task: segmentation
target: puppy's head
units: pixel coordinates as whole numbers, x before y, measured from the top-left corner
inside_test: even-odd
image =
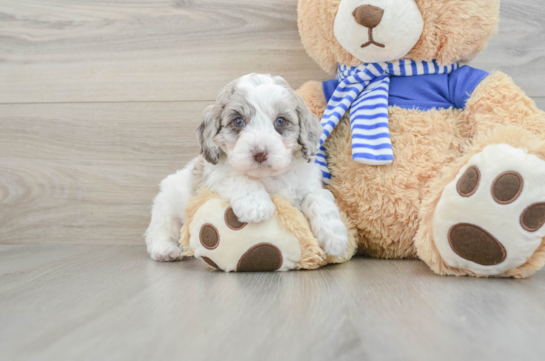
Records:
[[[215,104],[205,109],[203,122],[198,131],[202,154],[209,163],[217,164],[222,156],[226,156],[226,161],[232,168],[251,177],[260,178],[281,174],[287,171],[296,159],[303,158],[310,162],[316,154],[322,129],[318,120],[309,110],[300,96],[280,77],[272,77],[268,75],[250,74],[228,84],[219,95]]]

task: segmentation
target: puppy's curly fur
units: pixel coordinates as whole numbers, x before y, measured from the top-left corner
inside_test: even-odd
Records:
[[[151,222],[145,236],[148,250],[152,258],[158,261],[171,261],[180,259],[182,255],[176,243],[180,237],[180,229],[184,222],[184,211],[189,200],[199,188],[205,187],[230,202],[235,213],[242,222],[258,222],[270,218],[276,209],[269,195],[279,194],[304,213],[318,242],[330,256],[340,256],[345,252],[348,244],[348,235],[331,192],[322,188],[320,170],[313,164],[322,128],[319,121],[307,107],[302,99],[282,78],[256,74],[250,74],[228,84],[219,95],[215,104],[205,109],[203,122],[198,131],[198,135],[201,146],[201,155],[188,164],[184,169],[166,178],[161,184],[161,191],[154,201]]]

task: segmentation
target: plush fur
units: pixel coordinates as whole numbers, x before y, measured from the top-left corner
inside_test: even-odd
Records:
[[[536,155],[545,160],[545,140],[519,127],[513,126],[500,126],[495,130],[487,133],[483,132],[474,138],[472,143],[468,145],[461,157],[439,177],[430,184],[429,194],[422,204],[421,215],[422,219],[415,240],[415,245],[418,250],[418,256],[427,263],[437,273],[443,275],[467,275],[481,277],[486,277],[467,270],[454,268],[447,265],[442,259],[433,240],[433,215],[438,202],[446,185],[453,180],[460,170],[472,156],[480,152],[487,146],[494,144],[505,144],[526,149],[528,153]],[[545,265],[545,238],[538,249],[528,260],[525,264],[496,276],[498,277],[507,277],[522,278],[527,277]]]
[[[445,163],[449,163],[461,156],[464,140],[457,129],[457,124],[463,121],[460,111],[441,110],[424,113],[393,108],[390,112],[390,128],[394,152],[394,162],[389,166],[371,167],[352,161],[351,135],[349,120],[346,116],[327,141],[330,169],[335,175],[329,187],[335,195],[340,209],[349,215],[353,223],[360,225],[358,230],[361,242],[366,253],[374,257],[389,258],[414,258],[416,254],[413,239],[420,223],[419,214],[421,200],[426,196],[428,182],[438,176],[443,170]]]
[[[500,0],[415,0],[424,18],[424,29],[419,41],[415,46],[404,58],[414,60],[428,60],[436,59],[442,64],[450,64],[457,61],[469,61],[487,46],[489,38],[496,32],[499,19],[498,15]],[[361,60],[357,59],[341,46],[334,35],[334,22],[341,0],[299,0],[299,27],[302,41],[309,54],[326,72],[333,73],[336,69],[337,64],[356,66],[361,64]]]
[[[545,113],[539,110],[531,99],[506,75],[498,72],[490,75],[478,86],[468,101],[465,110],[457,109],[432,110],[425,112],[389,107],[389,121],[395,161],[387,166],[367,166],[352,161],[351,135],[348,115],[343,119],[326,142],[329,166],[334,176],[329,188],[336,197],[339,208],[350,219],[349,232],[357,232],[357,242],[360,250],[374,257],[387,258],[422,258],[437,274],[482,276],[467,269],[457,269],[446,265],[437,249],[433,235],[433,220],[436,207],[447,184],[453,181],[470,158],[491,144],[504,144],[523,149],[545,160]],[[436,59],[443,64],[468,61],[484,49],[497,28],[499,20],[499,0],[401,0],[417,2],[424,20],[424,27],[420,40],[404,58],[416,60]],[[299,0],[299,24],[302,40],[308,52],[325,71],[334,72],[338,64],[356,66],[362,62],[343,49],[334,36],[333,26],[340,0]],[[321,83],[312,81],[303,85],[298,91],[314,114],[320,119],[327,106]],[[545,264],[545,241],[529,256],[526,263],[496,276],[521,278],[529,276]],[[362,3],[371,3],[376,0],[362,0]]]

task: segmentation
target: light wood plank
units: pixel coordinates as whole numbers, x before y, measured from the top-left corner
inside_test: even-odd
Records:
[[[545,98],[534,98],[534,100],[536,104],[537,107],[542,110],[545,110]]]
[[[545,347],[540,337],[545,331],[545,272],[541,271],[528,280],[489,280],[435,276],[421,261],[392,261],[358,258],[346,264],[308,272],[236,274],[225,274],[208,269],[198,259],[170,264],[159,264],[148,259],[143,247],[109,246],[62,246],[0,246],[0,265],[11,259],[19,260],[1,268],[0,289],[0,360],[216,360],[350,360],[359,359],[382,360],[542,360]]]
[[[473,61],[470,65],[489,71],[500,70],[511,76],[518,85],[531,97],[545,97],[545,47],[545,2],[532,0],[501,0],[501,20],[498,33],[491,40],[488,48]]]
[[[149,221],[151,203],[157,191],[160,180],[182,167],[197,154],[199,149],[195,131],[200,123],[202,111],[208,103],[204,102],[184,103],[54,104],[18,105],[0,105],[0,115],[0,243],[37,243],[44,242],[133,244],[142,242],[142,235]]]
[[[225,84],[242,75],[253,72],[272,73],[286,77],[295,87],[310,79],[328,78],[307,55],[299,40],[296,22],[296,0],[265,0],[257,2],[250,0],[214,0],[192,2],[163,0],[122,0],[80,1],[50,0],[45,3],[38,0],[16,1],[0,0],[0,12],[5,14],[0,20],[0,31],[10,35],[0,38],[0,102],[79,102],[212,100]]]
[[[55,102],[167,101],[194,100],[212,100],[226,83],[246,73],[261,72],[283,75],[295,88],[308,80],[323,80],[329,78],[306,54],[300,42],[296,24],[296,0],[206,0],[195,2],[163,0],[106,0],[94,1],[56,0],[0,0],[0,49],[0,103]],[[477,58],[473,65],[489,71],[502,70],[513,76],[515,80],[530,96],[545,97],[545,21],[545,3],[532,0],[502,0],[502,21],[499,33],[490,43],[490,47]]]

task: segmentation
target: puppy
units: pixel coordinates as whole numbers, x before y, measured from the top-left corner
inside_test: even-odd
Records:
[[[300,96],[280,77],[272,77],[268,75],[250,74],[228,84],[219,95],[215,104],[205,109],[203,122],[197,132],[201,147],[201,155],[193,160],[182,170],[164,179],[161,184],[161,191],[154,201],[151,222],[145,234],[147,249],[152,258],[157,261],[174,261],[182,258],[178,243],[181,228],[184,222],[184,210],[190,198],[203,186],[231,202],[232,209],[242,222],[259,222],[270,218],[276,210],[269,195],[280,194],[304,213],[319,244],[331,256],[341,256],[346,250],[348,242],[347,230],[343,223],[331,192],[322,188],[321,172],[314,162],[322,129],[318,120],[309,110]]]

